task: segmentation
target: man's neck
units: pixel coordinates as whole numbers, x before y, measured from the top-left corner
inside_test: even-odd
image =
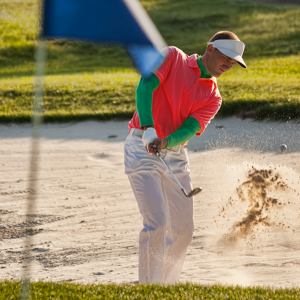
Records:
[[[208,71],[205,64],[206,62],[206,61],[204,58],[202,61],[202,57],[198,57],[198,65],[201,71],[201,78],[211,78],[212,76]],[[204,62],[204,63],[203,63],[203,60]]]
[[[207,70],[206,60],[205,53],[200,59],[204,67],[208,73],[210,73],[208,69]]]

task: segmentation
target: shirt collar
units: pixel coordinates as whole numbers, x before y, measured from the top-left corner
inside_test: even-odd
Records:
[[[196,68],[198,69],[197,59],[198,55],[197,54],[193,54],[193,55],[187,57],[188,65],[188,66],[192,68]]]

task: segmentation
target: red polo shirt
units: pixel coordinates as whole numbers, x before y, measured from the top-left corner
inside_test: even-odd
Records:
[[[208,124],[220,108],[222,100],[214,77],[210,79],[200,78],[201,74],[197,62],[197,53],[189,56],[179,49],[175,47],[168,47],[168,54],[164,62],[158,70],[154,71],[155,75],[159,78],[160,84],[153,94],[152,113],[155,127],[158,137],[163,138],[168,136],[179,128],[188,117],[192,117],[199,121],[201,129],[196,135],[202,134]],[[141,129],[137,110],[129,123],[129,128],[136,128]]]

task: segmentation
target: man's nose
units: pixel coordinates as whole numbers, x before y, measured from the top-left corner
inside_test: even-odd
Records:
[[[224,65],[228,71],[229,70],[232,68],[232,64],[228,61],[227,60],[224,64]]]

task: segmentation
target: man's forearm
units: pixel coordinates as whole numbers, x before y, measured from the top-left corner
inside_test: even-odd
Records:
[[[191,117],[188,117],[184,123],[182,124],[180,128],[167,137],[168,143],[166,147],[166,148],[170,148],[184,143],[191,139],[195,134],[201,130],[199,122],[195,118]]]
[[[160,85],[160,81],[156,75],[152,73],[148,78],[144,78],[142,77],[140,81],[136,90],[136,104],[140,122],[140,126],[144,129],[143,127],[147,127],[154,126],[154,123],[152,115],[152,109],[153,93],[158,86]]]

